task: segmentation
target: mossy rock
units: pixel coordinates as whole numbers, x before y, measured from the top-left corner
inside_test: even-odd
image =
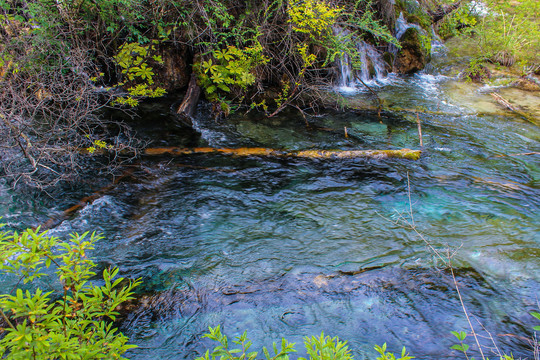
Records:
[[[395,59],[395,55],[390,52],[384,52],[382,56],[383,61],[387,64],[390,69],[392,70]]]
[[[400,39],[399,39],[402,46],[401,50],[398,53],[395,62],[395,68],[397,72],[405,74],[413,73],[422,70],[430,60],[430,53],[422,45],[421,34],[417,28],[412,27],[407,29]]]

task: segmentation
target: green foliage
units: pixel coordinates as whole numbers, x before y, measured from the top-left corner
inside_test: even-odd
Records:
[[[375,345],[375,349],[381,356],[377,357],[377,360],[409,360],[415,358],[414,356],[409,356],[409,355],[406,351],[405,347],[402,348],[401,355],[399,358],[396,358],[394,354],[386,351],[387,347],[386,343],[384,343],[382,347],[377,345]]]
[[[289,16],[289,20],[293,25],[293,29],[294,31],[306,34],[313,38],[318,38],[331,35],[332,26],[333,26],[343,10],[341,7],[333,7],[321,0],[292,0],[289,4],[287,11]]]
[[[114,58],[115,62],[121,67],[122,73],[126,76],[128,83],[133,85],[127,88],[129,96],[125,97],[119,97],[114,100],[112,104],[127,105],[133,107],[138,105],[140,99],[149,97],[152,98],[163,96],[166,92],[162,87],[153,87],[155,74],[149,61],[152,61],[158,64],[164,64],[161,56],[155,55],[155,44],[160,42],[157,41],[149,45],[142,45],[138,43],[126,43],[121,46],[118,53]],[[117,85],[125,85],[125,82]]]
[[[253,45],[241,49],[231,45],[224,49],[217,49],[212,51],[208,60],[195,63],[194,70],[198,76],[199,84],[204,90],[208,100],[225,104],[226,95],[232,95],[238,98],[243,96],[248,87],[254,84],[256,79],[254,72],[256,67],[265,64],[270,60],[263,54],[263,49],[260,43],[255,40]]]
[[[96,274],[93,270],[96,265],[87,256],[87,252],[93,249],[95,243],[100,237],[95,234],[73,234],[69,240],[64,242],[39,230],[25,230],[21,233],[0,231],[0,251],[4,256],[5,261],[0,264],[0,270],[20,277],[22,283],[29,284],[38,279],[52,284],[59,281],[62,291],[55,291],[53,287],[46,290],[38,288],[34,291],[17,288],[15,294],[0,294],[0,313],[8,325],[4,330],[5,335],[0,341],[0,358],[13,359],[123,359],[122,354],[135,346],[127,344],[128,339],[114,328],[112,323],[118,314],[116,308],[122,303],[132,298],[132,290],[140,281],[130,282],[122,286],[124,278],[117,278],[118,269],[104,269],[102,286],[93,285],[90,281]],[[55,269],[56,281],[50,272]]]
[[[344,25],[350,27],[358,38],[363,36],[363,33],[369,34],[378,40],[392,44],[399,48],[400,48],[399,41],[393,36],[391,31],[383,24],[381,24],[381,21],[376,19],[376,12],[373,7],[373,0],[356,0],[353,7],[345,12],[347,18]]]
[[[467,335],[465,332],[461,331],[462,332],[452,331],[452,334],[456,337],[459,342],[459,344],[455,344],[450,347],[452,349],[462,352],[467,356],[467,350],[469,349],[469,345],[465,344],[464,341],[466,339]]]
[[[451,37],[457,36],[468,31],[478,23],[478,16],[473,13],[466,6],[462,6],[447,16],[442,20],[438,26],[438,33],[442,39],[447,39]]]
[[[489,12],[477,22],[476,26],[463,29],[463,46],[473,49],[475,57],[491,62],[506,66],[512,66],[516,64],[522,67],[540,63],[540,30],[538,23],[540,16],[540,2],[533,0],[517,0],[510,3],[502,0],[491,0],[485,2]]]
[[[536,319],[540,320],[540,313],[536,312],[531,312],[530,314],[536,318]],[[540,326],[535,326],[532,328],[536,331],[540,331]]]
[[[422,48],[428,56],[431,54],[432,44],[431,37],[419,33],[419,36],[420,44]]]
[[[340,341],[338,337],[331,338],[330,336],[324,336],[323,331],[320,336],[304,337],[304,344],[310,360],[352,360],[353,358],[349,349],[346,341]],[[308,360],[304,358],[299,358],[299,360]]]
[[[469,62],[468,66],[464,73],[465,75],[465,79],[470,82],[482,82],[489,78],[489,73],[484,64],[484,59],[477,57],[473,57]]]
[[[236,347],[230,347],[228,337],[223,335],[219,326],[213,328],[209,326],[209,333],[202,336],[219,343],[212,351],[207,350],[203,356],[195,360],[203,360],[217,359],[226,360],[252,360],[257,359],[258,352],[249,352],[252,344],[248,339],[246,331],[232,342]],[[297,360],[354,360],[349,349],[346,341],[342,341],[337,337],[325,336],[323,332],[319,336],[305,337],[303,341],[308,358],[300,357]],[[265,360],[289,360],[289,356],[297,351],[294,343],[289,342],[283,338],[279,345],[274,342],[271,349],[272,353],[264,346],[262,350]],[[406,349],[403,348],[400,358],[396,358],[392,353],[386,352],[386,343],[381,347],[375,345],[375,348],[380,355],[376,360],[409,360],[415,358],[406,354]]]
[[[221,333],[220,325],[214,328],[209,327],[209,333],[203,336],[219,343],[220,345],[216,346],[211,353],[208,349],[204,356],[198,358],[195,360],[206,360],[215,359],[218,357],[222,360],[253,360],[257,358],[258,352],[248,352],[252,344],[247,338],[247,333],[245,332],[234,340],[232,342],[239,347],[230,349],[228,337]],[[269,351],[265,348],[262,349],[267,360],[284,360],[288,359],[288,354],[295,352],[294,347],[294,343],[289,343],[284,339],[282,339],[279,350],[275,342],[273,346],[274,355],[271,355]]]

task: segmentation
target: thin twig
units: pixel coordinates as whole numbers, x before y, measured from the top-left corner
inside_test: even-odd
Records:
[[[16,329],[14,325],[11,323],[9,319],[2,310],[3,309],[0,309],[0,313],[10,328],[15,329]]]
[[[420,146],[423,147],[423,142],[422,131],[421,124],[418,113],[416,113],[417,119],[418,132],[420,141]]]
[[[477,345],[483,360],[486,360],[481,346],[477,335],[475,331],[469,316],[465,305],[461,294],[457,280],[454,273],[453,267],[450,267],[450,269],[453,280],[463,312],[469,324],[470,329],[472,334],[475,339]]]

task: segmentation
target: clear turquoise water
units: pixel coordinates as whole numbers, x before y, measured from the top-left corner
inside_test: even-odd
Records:
[[[475,111],[452,96],[452,80],[442,76],[420,75],[379,88],[381,96],[397,106],[442,110],[452,115],[422,115],[424,151],[419,161],[388,159],[325,160],[246,158],[202,155],[144,160],[136,178],[123,183],[51,231],[60,235],[73,231],[98,230],[105,235],[93,253],[100,266],[117,265],[124,276],[143,278],[140,292],[146,294],[145,303],[122,323],[122,329],[140,347],[130,353],[132,359],[193,359],[210,344],[201,338],[208,326],[222,325],[226,334],[233,337],[247,330],[257,349],[284,336],[300,344],[303,335],[327,333],[349,341],[357,359],[375,358],[373,345],[385,342],[396,352],[404,345],[419,359],[453,359],[451,330],[468,329],[450,275],[420,238],[412,231],[394,224],[409,208],[408,179],[415,223],[437,251],[453,251],[458,280],[469,312],[491,332],[499,346],[517,356],[532,356],[525,341],[499,334],[531,335],[535,320],[527,312],[535,309],[540,286],[540,156],[503,156],[540,150],[540,129],[536,126],[512,117],[464,115]],[[387,114],[380,119],[370,114],[329,112],[309,119],[312,129],[306,129],[302,116],[292,111],[272,120],[252,113],[217,122],[202,108],[194,125],[202,135],[194,136],[172,126],[157,134],[145,129],[158,145],[231,147],[256,146],[289,149],[364,149],[419,148],[415,115]],[[52,199],[17,195],[1,185],[0,212],[12,227],[35,225],[62,211],[90,190],[84,185]],[[160,115],[153,109],[153,117],[168,117],[168,108]],[[9,286],[9,279],[0,279],[0,286]],[[343,127],[347,127],[350,137],[343,136]]]

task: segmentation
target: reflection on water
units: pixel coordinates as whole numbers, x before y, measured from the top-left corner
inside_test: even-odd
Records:
[[[453,359],[455,355],[447,348],[452,342],[451,330],[465,330],[467,326],[449,276],[422,241],[410,231],[392,223],[409,208],[407,173],[410,179],[412,206],[418,227],[438,250],[459,249],[453,258],[469,311],[493,334],[531,335],[534,320],[527,312],[534,309],[540,282],[539,238],[540,230],[540,173],[538,156],[505,156],[540,150],[540,130],[530,123],[501,116],[474,116],[470,97],[456,92],[451,80],[443,76],[419,75],[381,89],[380,96],[399,107],[422,107],[449,115],[421,114],[424,137],[424,153],[419,161],[362,159],[328,160],[241,158],[202,155],[145,160],[136,180],[125,182],[56,228],[54,234],[96,229],[106,235],[93,253],[101,266],[118,265],[125,276],[143,278],[141,306],[127,318],[122,327],[140,347],[131,353],[132,359],[190,359],[201,353],[209,343],[200,340],[207,327],[222,324],[230,337],[247,330],[258,348],[283,336],[300,344],[302,336],[326,332],[349,341],[358,359],[373,358],[372,344],[387,342],[395,351],[405,345],[419,358]],[[177,135],[169,128],[159,145],[260,146],[287,149],[354,149],[419,148],[415,115],[376,116],[354,113],[329,113],[309,119],[309,129],[300,115],[291,111],[271,120],[253,113],[215,122],[202,108],[194,125],[201,133],[200,138]],[[16,196],[2,186],[0,210],[13,226],[32,223],[24,217],[40,221],[64,208],[67,200],[41,202]],[[528,354],[524,342],[512,337],[496,337],[503,348],[512,350],[516,358]]]

